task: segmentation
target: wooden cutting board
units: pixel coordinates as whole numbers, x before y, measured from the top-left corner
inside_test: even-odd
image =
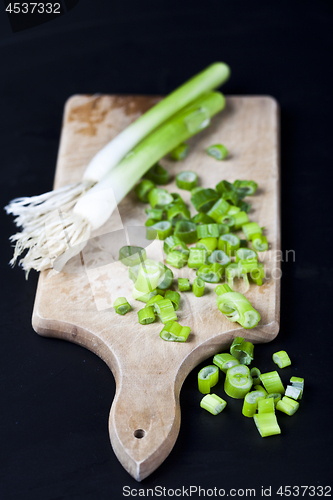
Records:
[[[127,269],[117,260],[119,248],[126,244],[135,244],[147,247],[148,256],[159,257],[162,249],[157,242],[148,242],[144,236],[145,208],[132,191],[100,231],[94,234],[81,254],[70,261],[61,273],[51,277],[47,271],[40,274],[32,319],[33,327],[39,335],[64,339],[86,347],[106,362],[115,376],[116,392],[109,416],[109,432],[113,449],[125,469],[139,482],[154,471],[169,454],[177,438],[180,426],[179,395],[183,381],[193,368],[208,357],[227,349],[235,336],[242,336],[254,343],[271,341],[279,331],[280,273],[279,156],[278,151],[278,106],[274,99],[264,96],[227,97],[226,109],[213,119],[210,127],[189,141],[190,153],[185,161],[175,162],[163,158],[162,163],[174,177],[180,170],[195,170],[203,187],[214,187],[220,180],[251,179],[258,181],[259,189],[250,200],[252,207],[249,217],[265,227],[270,249],[259,257],[265,264],[266,278],[262,287],[252,284],[246,295],[261,315],[261,322],[252,330],[245,330],[236,323],[229,322],[217,309],[213,285],[207,285],[207,291],[201,299],[190,292],[182,294],[180,307],[177,313],[179,323],[190,326],[192,331],[186,343],[165,342],[158,336],[163,326],[159,321],[147,326],[138,324],[137,311],[145,305],[132,299],[133,282],[128,278]],[[94,154],[125,127],[156,102],[160,98],[143,96],[75,95],[66,102],[55,180],[55,187],[78,181]],[[216,143],[224,143],[230,151],[229,158],[221,163],[206,155],[205,148]],[[112,307],[113,301],[120,296],[125,296],[132,306],[132,311],[124,316],[117,315]],[[175,276],[194,278],[195,272],[187,267],[174,272]],[[173,180],[166,188],[171,192],[180,192],[187,202],[190,197],[188,192],[178,190]],[[242,292],[242,284],[240,279],[235,286]]]

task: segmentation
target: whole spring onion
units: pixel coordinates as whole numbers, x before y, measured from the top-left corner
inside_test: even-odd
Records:
[[[168,321],[160,333],[160,337],[166,341],[183,342],[187,342],[186,341],[191,331],[190,327],[186,326],[182,326],[175,321]]]
[[[131,310],[131,306],[130,305],[125,297],[118,297],[114,302],[113,306],[117,314],[124,315]]]
[[[252,379],[249,368],[245,365],[238,364],[232,367],[227,370],[226,375],[224,386],[224,389],[227,395],[233,398],[238,399],[243,399],[250,390],[252,386]]]
[[[211,387],[215,386],[218,382],[219,378],[219,370],[217,366],[213,365],[208,365],[200,370],[198,374],[198,388],[201,393],[205,394],[209,394],[210,392]]]
[[[197,174],[195,172],[191,171],[182,171],[176,175],[176,184],[179,189],[182,189],[190,191],[195,187],[197,186],[198,178]]]
[[[200,403],[200,406],[205,409],[209,412],[214,415],[216,415],[222,412],[226,406],[227,402],[218,396],[214,394],[206,394],[202,399]]]
[[[226,147],[224,145],[220,144],[216,144],[216,145],[209,146],[206,150],[206,151],[208,155],[213,157],[218,160],[223,160],[227,157],[228,153],[228,151]]]
[[[11,241],[17,241],[12,264],[16,262],[17,258],[27,249],[28,253],[20,260],[20,264],[28,274],[31,268],[41,271],[53,266],[56,271],[60,271],[69,259],[80,252],[88,240],[92,230],[101,227],[108,219],[117,205],[126,195],[147,170],[184,139],[190,137],[201,130],[200,126],[196,131],[189,132],[185,120],[199,109],[204,109],[209,116],[213,116],[224,108],[225,100],[221,93],[211,92],[200,98],[153,132],[133,149],[132,154],[127,156],[100,181],[81,197],[72,210],[62,214],[61,218],[55,213],[48,222],[47,232],[44,226],[35,230],[13,236]],[[155,188],[147,195],[150,197]],[[66,234],[62,228],[66,227]]]
[[[204,94],[218,87],[228,79],[230,74],[230,69],[225,63],[214,63],[179,87],[141,116],[118,135],[95,155],[87,167],[81,182],[66,186],[39,196],[18,198],[14,200],[5,208],[8,214],[16,216],[15,222],[18,227],[23,227],[26,234],[43,227],[49,214],[68,203],[74,202],[95,184],[105,177],[129,152],[154,130],[168,120],[174,115]],[[171,145],[170,150],[177,146]],[[21,241],[16,238],[14,241]]]

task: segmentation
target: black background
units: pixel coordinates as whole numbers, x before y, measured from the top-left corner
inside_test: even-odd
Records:
[[[115,388],[114,379],[108,367],[93,354],[75,344],[39,337],[31,328],[31,316],[37,282],[36,272],[26,282],[22,270],[9,268],[11,250],[8,239],[15,229],[11,218],[2,213],[1,275],[0,408],[0,500],[121,499],[124,485],[136,488],[199,486],[206,488],[255,488],[260,498],[261,486],[272,487],[272,498],[282,498],[276,495],[278,486],[331,485],[332,413],[332,316],[331,199],[330,174],[332,167],[332,3],[328,1],[216,1],[196,2],[157,0],[81,1],[59,19],[13,34],[5,12],[0,13],[1,114],[0,129],[1,205],[18,196],[39,194],[52,188],[64,102],[73,93],[102,93],[165,94],[215,60],[223,60],[231,66],[233,76],[223,89],[226,94],[273,95],[281,106],[282,235],[283,250],[295,249],[296,261],[283,264],[280,334],[272,343],[255,346],[256,364],[268,371],[272,369],[271,354],[280,349],[288,350],[294,364],[282,374],[285,383],[291,375],[305,376],[306,388],[300,410],[292,417],[278,414],[282,435],[261,439],[251,420],[241,416],[241,402],[229,400],[228,411],[219,417],[213,417],[199,408],[200,395],[197,390],[195,369],[186,379],[181,392],[182,423],[178,439],[169,457],[152,475],[140,484],[130,477],[115,457],[109,442],[107,423]]]

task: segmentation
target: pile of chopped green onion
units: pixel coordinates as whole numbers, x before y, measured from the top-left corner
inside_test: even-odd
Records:
[[[199,405],[215,416],[226,408],[227,402],[217,395],[211,393],[211,388],[217,385],[219,381],[219,370],[225,374],[224,389],[226,395],[234,399],[243,399],[242,414],[247,417],[252,418],[261,436],[265,437],[280,434],[281,430],[278,424],[276,410],[291,416],[299,409],[299,401],[302,397],[304,386],[304,379],[299,377],[290,377],[290,384],[285,388],[277,371],[263,373],[256,367],[248,368],[253,360],[254,345],[242,337],[236,337],[230,347],[230,352],[219,353],[214,356],[212,365],[207,365],[198,372],[198,390],[205,395]],[[278,364],[279,368],[283,368],[292,364],[288,355],[284,350],[273,354],[273,361]]]

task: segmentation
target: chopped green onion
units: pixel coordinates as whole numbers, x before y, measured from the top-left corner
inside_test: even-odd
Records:
[[[200,403],[200,406],[205,409],[209,412],[214,415],[216,415],[222,412],[226,406],[227,404],[225,400],[214,394],[206,394],[202,399]]]
[[[240,246],[240,240],[238,236],[234,234],[224,234],[219,237],[218,244],[218,249],[223,250],[226,254],[230,255],[234,255],[237,250]]]
[[[192,217],[191,222],[193,222],[198,225],[203,224],[209,224],[214,223],[214,220],[205,213],[203,212],[199,212],[194,216]],[[204,188],[199,188],[202,189]]]
[[[135,287],[139,292],[148,293],[156,289],[158,285],[160,276],[160,268],[158,264],[154,261],[150,259],[147,259],[140,265],[137,279],[135,283]]]
[[[255,281],[257,285],[261,286],[263,282],[263,278],[265,278],[265,270],[263,264],[259,262],[257,265],[257,268],[252,270],[250,273],[250,275],[253,281]]]
[[[162,209],[150,208],[146,208],[145,211],[148,217],[148,219],[153,219],[156,221],[161,221],[164,215],[164,212],[166,212]]]
[[[236,337],[233,341],[230,348],[230,352],[232,356],[239,360],[240,364],[244,364],[248,365],[252,362],[253,358],[254,345],[250,342],[245,341],[243,337]]]
[[[172,225],[170,221],[159,221],[152,225],[146,228],[146,237],[148,240],[152,240],[156,238],[156,233],[159,240],[164,240],[173,233],[173,229]]]
[[[145,223],[146,228],[147,227],[150,227],[157,223],[158,222],[160,222],[156,219],[150,218],[148,218]],[[150,239],[152,239],[156,238],[157,234],[155,230],[154,234],[153,232],[154,236]]]
[[[222,180],[221,182],[217,184],[215,188],[218,193],[226,200],[230,201],[233,205],[238,205],[239,199],[239,197],[236,188],[229,182],[225,180]]]
[[[286,396],[285,396],[276,404],[276,409],[290,416],[294,414],[298,409],[300,404],[296,401]]]
[[[235,224],[235,220],[234,216],[228,213],[229,214],[225,215],[220,219],[221,223],[229,227],[229,232],[232,227],[233,229]]]
[[[169,179],[169,173],[158,163],[156,163],[145,175],[144,177],[149,180],[158,185],[164,185],[168,183]]]
[[[243,399],[250,390],[252,386],[252,379],[249,368],[246,365],[240,364],[232,367],[227,370],[226,375],[224,386],[224,389],[227,395],[233,398],[238,399]]]
[[[158,284],[158,288],[164,290],[170,288],[170,287],[173,283],[173,278],[174,276],[172,270],[166,266],[161,262],[158,263],[160,270],[160,276]]]
[[[244,399],[242,411],[242,414],[247,417],[253,417],[257,410],[259,401],[264,399],[264,394],[260,391],[251,391],[246,394]]]
[[[230,287],[233,287],[233,282],[234,278],[239,278],[242,276],[242,272],[241,270],[236,263],[231,263],[225,268],[227,280]]]
[[[153,306],[153,310],[155,310],[155,303],[159,301],[164,300],[164,297],[162,295],[158,294],[156,294],[147,301],[146,306],[147,307]]]
[[[227,214],[228,210],[230,209],[230,205],[225,199],[221,198],[218,198],[208,211],[207,214],[210,217],[216,222],[220,223],[223,216]],[[215,190],[214,193],[216,193]]]
[[[261,437],[265,437],[273,435],[276,435],[281,433],[280,427],[279,427],[275,413],[271,412],[272,413],[264,413],[252,415],[257,428],[261,436]]]
[[[218,283],[221,279],[223,273],[224,267],[217,263],[212,263],[214,264],[207,264],[203,265],[199,268],[196,275],[204,281],[210,283]]]
[[[190,191],[197,186],[198,178],[197,174],[195,172],[191,171],[182,171],[176,175],[176,184],[179,189],[182,189]]]
[[[232,290],[228,284],[220,284],[222,285],[218,285],[215,289],[215,292],[218,296],[225,293],[232,292]]]
[[[299,399],[303,398],[302,397],[303,392],[304,388],[304,378],[296,377],[291,377],[290,381],[293,387],[298,388],[301,390],[300,396]]]
[[[246,240],[252,240],[252,238],[254,235],[261,234],[262,232],[262,230],[259,225],[255,222],[251,222],[247,223],[242,226],[242,230],[246,238]]]
[[[156,313],[159,317],[161,321],[165,324],[170,321],[175,321],[177,318],[172,302],[168,299],[158,300],[154,305],[154,309]]]
[[[240,200],[238,204],[238,208],[239,207],[241,211],[243,211],[247,213],[249,213],[249,212],[251,208],[251,204],[248,203],[242,200]]]
[[[279,375],[277,371],[271,371],[273,372],[268,372],[260,375],[260,377],[261,381],[268,393],[279,393],[283,394],[285,391]]]
[[[157,294],[163,296],[164,298],[166,291],[166,289],[162,289],[158,287],[156,290],[156,292]]]
[[[260,385],[256,384],[256,386],[254,383],[253,389],[257,391],[261,391],[263,393],[264,397],[267,397],[267,391]]]
[[[136,186],[134,190],[141,202],[147,203],[149,194],[152,189],[155,188],[155,184],[151,181],[147,179],[140,181],[138,185]]]
[[[176,250],[172,250],[174,251],[169,252],[166,259],[166,263],[178,269],[184,267],[188,260],[188,256],[184,253],[180,251]]]
[[[125,266],[132,267],[140,264],[144,261],[145,261],[147,257],[145,249],[141,247],[137,246],[123,246],[119,251],[119,259]]]
[[[198,237],[199,239],[203,238],[212,237],[216,238],[220,236],[219,226],[216,222],[212,224],[202,224],[197,226],[197,231]]]
[[[221,250],[214,250],[208,258],[208,262],[213,263],[217,262],[216,263],[220,264],[223,268],[224,269],[229,265],[230,261],[230,259],[228,255],[226,255],[226,253]]]
[[[207,251],[207,255],[209,255],[216,249],[217,249],[218,242],[217,238],[211,237],[206,237],[208,238],[203,238],[198,241],[196,245],[196,249],[197,248],[205,249]]]
[[[167,210],[167,218],[174,226],[178,220],[189,220],[191,216],[190,212],[186,206],[186,205],[183,200],[179,200],[170,205]]]
[[[189,268],[198,268],[202,266],[202,265],[206,263],[207,256],[207,252],[205,249],[197,248],[190,248],[189,258],[187,264]]]
[[[178,287],[180,292],[190,291],[191,290],[191,286],[188,278],[178,278]]]
[[[191,331],[190,327],[185,326],[181,326],[180,324],[175,321],[168,321],[164,326],[164,327],[160,333],[161,338],[166,341],[185,342],[187,339]]]
[[[174,149],[172,150],[170,154],[172,159],[175,161],[179,161],[183,160],[187,157],[189,152],[189,148],[188,144],[184,143],[182,143]]]
[[[211,156],[220,161],[225,159],[226,158],[228,154],[228,150],[227,149],[224,145],[220,144],[216,144],[216,145],[209,146],[206,150],[207,154],[210,156]]]
[[[164,189],[155,187],[149,192],[148,197],[149,202],[152,208],[157,208],[162,209],[164,208],[171,203],[172,203],[173,199],[172,195],[169,193]]]
[[[201,278],[197,277],[196,277],[193,282],[192,289],[193,292],[196,297],[200,297],[203,296],[205,288],[205,283]]]
[[[258,413],[270,413],[275,411],[274,398],[263,398],[259,401],[258,402]]]
[[[207,189],[202,189],[192,194],[191,199],[192,204],[198,212],[208,212],[213,206],[219,197],[215,190],[209,188]],[[215,220],[210,213],[207,214]]]
[[[248,300],[241,294],[237,292],[229,292],[225,293],[220,293],[217,298],[217,304],[219,309],[229,320],[233,322],[237,321],[243,328],[248,329],[254,328],[259,323],[260,319],[260,314],[256,311]]]
[[[125,297],[118,297],[114,302],[113,306],[117,314],[124,315],[131,310],[131,307]]]
[[[167,254],[172,251],[176,250],[186,254],[187,255],[189,255],[189,250],[185,243],[178,238],[177,236],[173,235],[165,239],[164,243],[163,248],[166,254]]]
[[[250,181],[246,180],[235,180],[233,184],[235,187],[240,198],[245,198],[243,197],[253,195],[256,191],[258,186],[257,183],[251,180]]]
[[[228,211],[228,215],[233,215],[240,212],[242,210],[237,206],[231,205]]]
[[[287,385],[286,391],[285,392],[285,396],[289,397],[295,400],[301,399],[300,398],[302,392],[300,388],[292,386],[293,385]]]
[[[255,250],[260,252],[268,250],[268,242],[266,236],[265,236],[261,234],[256,234],[252,236],[252,243],[253,247]]]
[[[238,250],[237,248],[235,255],[235,260],[237,264],[240,260],[257,259],[257,253],[253,250],[249,248],[239,248]]]
[[[220,223],[218,224],[219,230],[219,234],[220,236],[226,234],[230,232],[230,227],[225,224]]]
[[[215,386],[218,382],[219,378],[219,370],[217,366],[213,365],[208,365],[200,370],[198,374],[198,385],[199,391],[203,394],[209,394],[210,392],[211,387]]]
[[[175,310],[176,312],[179,308],[180,299],[180,295],[178,292],[170,290],[167,290],[164,297],[167,299],[171,300],[172,303]]]
[[[197,231],[196,224],[190,221],[186,220],[179,220],[176,224],[174,231],[174,235],[178,237],[179,239],[187,244],[190,244],[196,242],[198,238],[197,237]]]
[[[228,369],[234,366],[239,364],[239,361],[233,356],[229,353],[219,353],[221,354],[216,354],[213,359],[213,364],[214,364],[220,368],[224,373],[226,373]]]
[[[155,320],[155,316],[154,312],[153,307],[149,306],[147,308],[147,306],[142,309],[138,311],[138,315],[139,323],[143,325],[145,325],[153,323]]]
[[[279,352],[274,353],[272,357],[274,363],[278,365],[279,368],[283,368],[287,366],[291,365],[291,361],[286,351],[277,351]]]
[[[238,261],[238,267],[241,273],[253,273],[253,271],[258,271],[258,263],[257,258],[253,258],[251,259],[247,259]]]
[[[255,387],[255,385],[260,383],[260,377],[261,373],[259,369],[255,367],[252,367],[250,371],[251,376],[253,380],[253,384]]]
[[[244,211],[240,211],[231,215],[228,211],[228,214],[221,219],[221,222],[233,228],[233,230],[238,230],[245,224],[249,222],[248,214]],[[229,221],[227,220],[230,219]]]
[[[265,397],[269,399],[270,398],[272,398],[274,402],[274,403],[275,408],[277,403],[280,399],[281,401],[281,393],[273,393],[267,394],[267,392]]]

